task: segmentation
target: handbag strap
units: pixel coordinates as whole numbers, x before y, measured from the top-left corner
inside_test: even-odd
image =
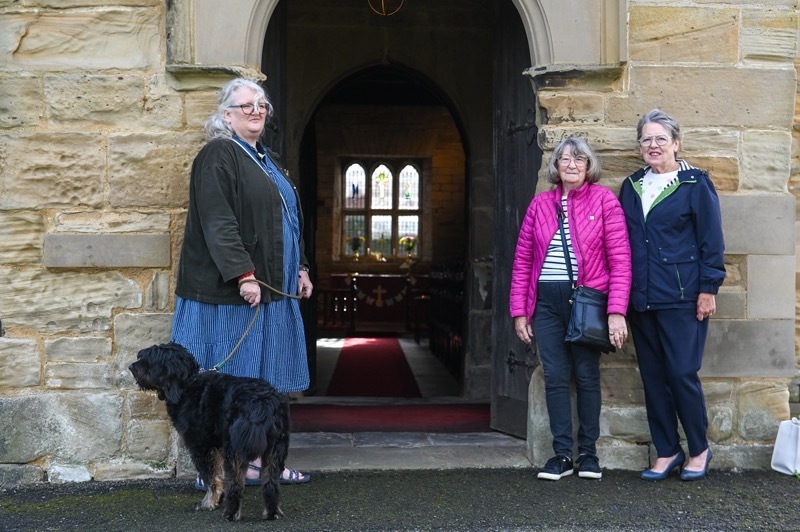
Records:
[[[565,236],[563,211],[562,210],[563,206],[559,205],[557,212],[558,214],[559,226],[561,237],[561,241],[565,260],[570,281],[571,286],[574,291],[575,288],[575,282],[573,277],[572,262],[571,258],[569,254]]]

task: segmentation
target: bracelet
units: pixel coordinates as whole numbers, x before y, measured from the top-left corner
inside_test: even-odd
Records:
[[[299,267],[299,271],[308,273],[310,270],[308,266],[304,265],[300,265]]]

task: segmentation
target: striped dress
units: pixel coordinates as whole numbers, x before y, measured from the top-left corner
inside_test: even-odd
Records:
[[[262,305],[256,322],[232,357],[220,367],[221,372],[237,376],[260,378],[269,382],[281,393],[306,390],[309,385],[309,372],[307,360],[304,328],[298,300],[284,298]],[[228,305],[204,303],[177,297],[171,339],[189,350],[203,369],[211,369],[226,358],[245,332],[255,312],[248,304]],[[239,143],[264,170],[266,179],[271,179],[278,187],[282,197],[284,258],[283,293],[297,294],[298,272],[300,257],[299,241],[300,233],[297,202],[293,187],[267,154],[258,154],[247,145]]]

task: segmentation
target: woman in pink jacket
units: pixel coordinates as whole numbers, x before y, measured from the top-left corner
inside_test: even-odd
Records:
[[[570,315],[570,299],[573,288],[570,282],[566,260],[570,260],[576,285],[583,285],[608,293],[608,318],[611,343],[619,349],[627,337],[626,315],[631,281],[630,248],[623,211],[615,195],[608,189],[596,184],[601,175],[600,162],[585,139],[570,137],[561,142],[554,150],[547,169],[547,179],[557,187],[533,197],[521,227],[513,264],[510,298],[510,310],[518,337],[527,344],[536,341],[544,373],[546,399],[555,454],[538,474],[539,479],[557,480],[573,473],[572,413],[569,386],[573,371],[577,390],[578,429],[578,475],[583,478],[601,479],[602,473],[596,453],[601,404],[600,351],[564,342]],[[559,214],[563,217],[566,257],[559,224]]]

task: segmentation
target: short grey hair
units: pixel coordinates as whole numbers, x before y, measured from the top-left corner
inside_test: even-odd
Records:
[[[681,137],[679,124],[674,118],[665,112],[659,109],[653,109],[643,116],[640,120],[637,126],[637,142],[641,140],[643,129],[647,123],[655,123],[659,124],[665,128],[674,140],[680,141]]]
[[[218,105],[215,113],[210,116],[206,122],[204,128],[206,140],[211,140],[217,138],[231,138],[234,133],[232,129],[224,117],[225,112],[233,102],[236,91],[242,88],[248,88],[254,91],[259,99],[263,99],[266,103],[267,110],[266,121],[272,116],[274,109],[272,104],[263,87],[251,80],[244,78],[236,78],[229,82],[220,89],[218,96]]]
[[[587,158],[586,175],[586,181],[590,183],[596,183],[601,177],[601,166],[598,158],[588,143],[587,140],[581,137],[574,136],[562,140],[554,150],[551,156],[547,169],[547,180],[553,184],[557,184],[561,181],[558,170],[558,160],[569,145],[572,157],[583,156]]]

